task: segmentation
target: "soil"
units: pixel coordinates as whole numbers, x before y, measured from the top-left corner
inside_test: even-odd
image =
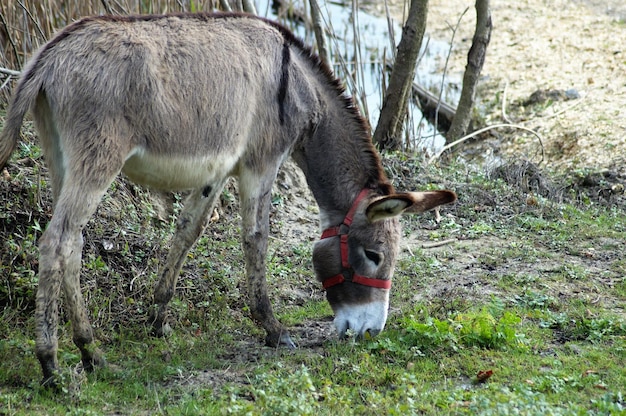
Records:
[[[478,107],[484,114],[484,125],[512,122],[534,130],[542,136],[545,165],[562,170],[575,168],[613,169],[624,170],[626,149],[626,3],[621,0],[525,0],[517,2],[491,2],[493,28],[477,99]],[[453,48],[447,67],[451,79],[461,79],[475,27],[474,0],[451,0],[442,2],[430,2],[426,33],[433,39],[448,41],[453,38]],[[497,140],[488,140],[482,146],[482,152],[530,157],[535,162],[541,162],[541,145],[536,138],[522,131],[506,129],[495,132]],[[403,11],[401,6],[391,7],[391,15],[402,22]],[[443,59],[439,71],[447,65]],[[381,6],[377,13],[385,13]]]

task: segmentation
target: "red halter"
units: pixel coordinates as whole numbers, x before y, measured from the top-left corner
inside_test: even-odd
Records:
[[[344,272],[351,272],[352,277],[351,282],[367,286],[384,289],[390,289],[391,285],[391,280],[376,279],[356,274],[349,263],[348,256],[348,232],[353,219],[354,214],[359,204],[369,193],[370,189],[363,189],[356,198],[346,216],[341,224],[337,226],[329,228],[323,231],[321,239],[338,236],[340,237],[340,245],[342,265],[342,272],[338,274],[325,279],[322,282],[324,289],[343,283],[345,281]]]

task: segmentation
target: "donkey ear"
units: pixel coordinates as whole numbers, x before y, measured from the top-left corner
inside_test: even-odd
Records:
[[[454,192],[447,190],[440,191],[410,192],[395,194],[379,198],[370,203],[366,210],[366,214],[369,221],[374,222],[399,215],[403,213],[418,213],[430,210],[438,206],[454,202],[457,198]]]

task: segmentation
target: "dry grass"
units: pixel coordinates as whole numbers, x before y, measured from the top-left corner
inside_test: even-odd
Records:
[[[20,71],[26,61],[36,49],[46,42],[57,30],[85,16],[104,14],[121,14],[183,12],[208,11],[216,10],[219,5],[219,0],[0,0],[0,68],[16,71]],[[17,76],[0,72],[0,105],[7,103],[9,93]]]

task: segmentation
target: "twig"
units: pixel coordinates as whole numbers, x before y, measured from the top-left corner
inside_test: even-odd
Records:
[[[353,41],[355,65],[354,72],[355,70],[355,91],[358,91],[360,98],[364,117],[369,120],[369,112],[365,90],[365,83],[364,72],[361,65],[363,62],[361,51],[361,40],[359,28],[359,13],[358,0],[352,0],[352,28],[354,36]],[[360,88],[359,84],[360,81]]]
[[[468,6],[463,12],[458,19],[455,28],[450,27],[452,30],[452,36],[450,40],[450,45],[444,66],[444,70],[443,70],[440,89],[439,94],[438,101],[435,114],[435,122],[434,124],[435,128],[433,134],[433,140],[438,133],[436,127],[438,124],[438,116],[444,88],[445,80],[447,73],[450,56],[451,56],[455,37],[457,31],[464,16],[468,12],[469,8]]]
[[[321,10],[317,0],[310,0],[309,3],[310,3],[311,17],[312,21],[317,44],[318,50],[319,55],[322,61],[330,65],[328,51],[326,44],[326,42],[321,14]]]
[[[20,71],[17,71],[1,67],[0,68],[0,73],[5,74],[11,76],[18,76],[20,75]]]
[[[256,8],[253,1],[249,0],[242,0],[242,2],[243,10],[248,13],[256,15],[257,13]]]
[[[220,0],[220,5],[224,11],[231,12],[232,12],[232,9],[228,1],[229,0]]]
[[[0,21],[1,21],[8,38],[9,43],[10,43],[14,53],[16,62],[19,68],[23,67],[20,61],[18,52],[17,47],[14,41],[5,18],[4,10],[4,6],[3,4],[2,9],[0,15]]]
[[[107,14],[111,15],[113,14],[113,10],[112,9],[108,3],[107,0],[101,0],[101,2]]]
[[[512,122],[508,117],[506,113],[506,101],[508,86],[509,84],[507,79],[503,92],[501,110],[501,115],[503,119],[504,120],[508,123],[512,123]]]
[[[26,13],[32,22],[39,33],[41,37],[42,40],[45,41],[46,37],[39,23],[31,13],[29,9],[25,6],[22,0],[17,0],[19,4]]]
[[[288,244],[288,241],[287,241],[283,239],[281,239],[271,235],[269,235],[268,238],[274,240],[278,241],[279,242],[284,244]]]
[[[389,35],[390,47],[393,63],[396,59],[396,50],[395,33],[391,16],[388,6],[388,1],[386,0],[384,1],[385,9],[385,13],[387,21],[388,31]],[[419,58],[418,61],[419,63]],[[387,67],[382,67],[385,68]],[[383,78],[384,80],[384,75]]]
[[[457,140],[445,146],[438,152],[428,160],[428,164],[432,163],[441,156],[444,152],[461,143],[478,135],[490,130],[503,127],[520,129],[531,133],[537,138],[540,144],[542,157],[540,164],[544,159],[544,149],[542,137],[539,133],[529,128],[520,125],[507,123],[498,124],[492,125],[476,131]]]
[[[8,75],[6,80],[1,84],[3,85],[0,85],[0,90],[2,90],[10,81],[12,77],[11,75]]]
[[[456,242],[458,240],[455,238],[429,243],[422,243],[422,248],[424,249],[428,249],[440,247],[449,244]]]

